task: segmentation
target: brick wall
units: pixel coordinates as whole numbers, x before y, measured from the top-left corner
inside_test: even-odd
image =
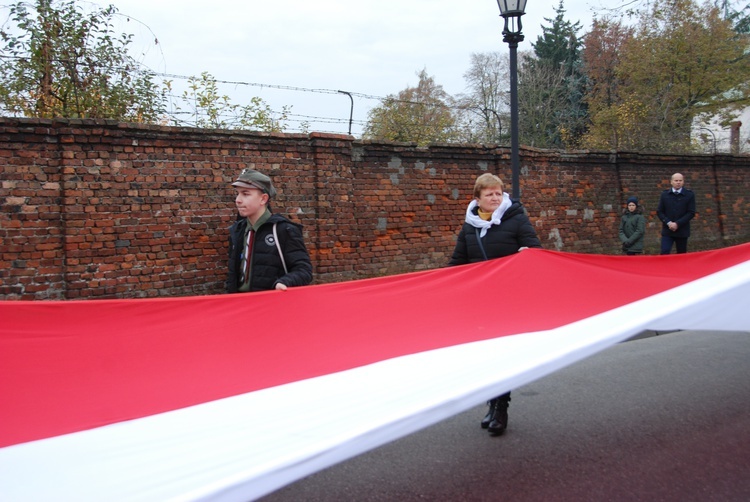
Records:
[[[215,294],[222,292],[226,263],[227,229],[235,218],[231,182],[242,168],[253,167],[272,176],[279,192],[272,208],[303,224],[318,283],[331,282],[441,267],[448,261],[477,174],[493,172],[505,179],[510,193],[509,149],[469,145],[438,145],[422,149],[409,144],[387,144],[357,141],[347,136],[324,134],[276,134],[144,126],[106,121],[14,119],[0,118],[0,299],[83,299]],[[628,195],[638,195],[649,214],[647,253],[657,253],[660,225],[654,214],[660,192],[668,186],[671,173],[683,172],[688,187],[696,191],[699,215],[694,222],[690,250],[709,249],[750,241],[750,204],[745,193],[750,177],[750,158],[729,155],[661,156],[622,152],[558,152],[521,149],[521,196],[545,248],[586,253],[619,253],[617,231],[622,208]]]

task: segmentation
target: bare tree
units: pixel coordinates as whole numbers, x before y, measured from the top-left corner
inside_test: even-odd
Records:
[[[462,137],[465,141],[477,143],[493,143],[502,144],[509,136],[509,56],[496,52],[489,53],[475,53],[471,55],[470,67],[464,75],[464,79],[467,85],[467,93],[457,97],[458,110]]]

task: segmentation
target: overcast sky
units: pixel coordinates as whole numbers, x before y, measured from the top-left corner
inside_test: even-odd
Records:
[[[235,102],[245,105],[250,96],[260,96],[277,111],[284,105],[292,106],[293,120],[311,120],[304,117],[331,117],[335,123],[316,122],[311,129],[347,133],[351,101],[343,94],[273,88],[279,86],[313,90],[347,91],[363,95],[385,97],[417,84],[416,73],[424,68],[452,96],[465,91],[463,76],[469,66],[471,53],[509,51],[502,39],[503,22],[495,0],[320,0],[316,1],[282,0],[96,0],[99,5],[114,4],[120,12],[133,18],[125,27],[137,36],[131,48],[143,55],[143,62],[157,72],[188,76],[207,71],[219,80],[265,85],[270,87],[238,85],[221,87]],[[558,0],[529,0],[522,22],[525,38],[518,50],[531,50],[547,18],[554,18]],[[567,0],[564,5],[567,20],[580,22],[586,32],[594,14],[604,7],[617,7],[627,0]],[[368,110],[379,102],[355,95],[352,133],[359,137]],[[295,122],[290,122],[290,132],[299,125]]]

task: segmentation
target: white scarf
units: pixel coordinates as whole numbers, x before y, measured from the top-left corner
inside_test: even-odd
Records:
[[[476,199],[472,200],[469,205],[466,212],[466,223],[481,229],[480,238],[484,237],[488,229],[493,225],[500,225],[503,214],[512,204],[510,197],[507,193],[503,193],[503,200],[498,208],[494,211],[490,220],[484,220],[472,211],[479,205]]]

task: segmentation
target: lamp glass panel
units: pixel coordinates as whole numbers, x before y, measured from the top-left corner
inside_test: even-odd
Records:
[[[498,5],[502,15],[521,15],[525,13],[526,0],[497,0]]]

